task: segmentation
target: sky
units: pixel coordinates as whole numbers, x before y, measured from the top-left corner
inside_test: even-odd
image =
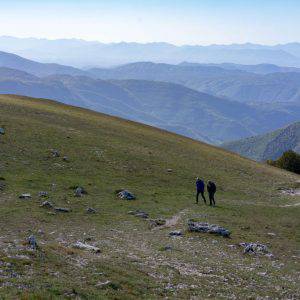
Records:
[[[292,42],[300,42],[300,0],[81,0],[0,0],[0,36],[34,37],[54,39],[67,38],[75,38],[98,41],[107,43],[112,42],[166,42],[178,45],[189,44],[199,44],[203,45],[216,44],[247,43],[274,44]]]

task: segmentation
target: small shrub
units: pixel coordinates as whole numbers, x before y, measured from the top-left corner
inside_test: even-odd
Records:
[[[300,155],[295,152],[291,150],[284,152],[282,156],[276,160],[269,160],[266,162],[270,165],[287,170],[288,171],[300,174]]]

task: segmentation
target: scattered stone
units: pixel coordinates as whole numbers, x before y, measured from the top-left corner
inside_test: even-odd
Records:
[[[69,162],[69,158],[66,156],[64,156],[63,159],[63,161],[68,162]]]
[[[163,248],[164,251],[169,251],[173,250],[172,246],[166,246],[164,247]]]
[[[72,290],[64,293],[64,297],[65,296],[68,298],[76,298],[77,299],[76,295],[77,296],[78,295],[77,291],[73,288]]]
[[[6,185],[6,184],[5,181],[4,183],[5,179],[6,178],[0,177],[0,191],[3,191],[5,189]]]
[[[48,192],[46,191],[40,191],[38,194],[39,197],[47,197],[48,196]]]
[[[270,253],[266,245],[258,243],[240,243],[239,245],[243,247],[244,249],[244,254],[268,254]]]
[[[273,237],[277,236],[276,235],[276,234],[272,232],[268,232],[267,235]]]
[[[122,190],[118,192],[117,195],[120,199],[129,200],[135,200],[136,198],[132,193],[127,190]]]
[[[73,247],[78,249],[91,251],[96,253],[100,253],[101,252],[99,248],[88,244],[77,241],[77,242],[73,244]]]
[[[300,189],[283,189],[281,192],[282,194],[290,196],[299,196],[300,194]]]
[[[54,207],[54,210],[58,212],[62,212],[66,213],[71,212],[71,209],[67,208],[58,207]]]
[[[46,208],[52,209],[54,207],[52,203],[48,201],[44,201],[40,206]]]
[[[30,235],[28,238],[28,243],[31,249],[36,249],[37,247],[37,243],[36,239],[34,235]]]
[[[0,135],[4,135],[5,133],[5,129],[1,127],[0,128]]]
[[[166,220],[162,219],[151,219],[150,222],[150,226],[153,227],[162,226],[166,225]]]
[[[29,193],[24,193],[20,195],[19,198],[20,199],[26,199],[24,200],[29,199],[31,198],[31,194]]]
[[[172,173],[173,171],[173,169],[167,169],[168,174],[169,173]]]
[[[94,208],[88,207],[86,210],[87,213],[94,214],[97,212]]]
[[[143,211],[137,210],[135,211],[129,211],[128,214],[133,215],[137,217],[143,218],[145,219],[149,218],[149,214]]]
[[[250,226],[242,226],[241,229],[244,230],[250,230]]]
[[[50,187],[53,192],[55,190],[57,185],[55,184],[57,183],[51,183]]]
[[[52,149],[51,151],[52,157],[60,157],[60,152],[58,150]]]
[[[182,231],[173,231],[169,233],[169,236],[182,236]]]
[[[201,232],[215,234],[220,235],[224,237],[229,237],[231,233],[230,231],[224,228],[217,225],[199,222],[195,222],[191,220],[189,220],[188,225],[188,230],[191,232]]]
[[[99,288],[103,288],[110,285],[111,283],[112,282],[108,280],[104,282],[99,282],[95,285]]]
[[[74,195],[76,197],[81,197],[85,195],[86,193],[87,195],[87,191],[82,187],[78,186],[79,187],[76,187]]]
[[[52,211],[48,211],[47,214],[50,215],[54,215],[52,216],[56,215],[56,213]]]

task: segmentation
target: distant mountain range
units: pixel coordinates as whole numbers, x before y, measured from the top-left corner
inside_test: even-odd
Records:
[[[265,132],[277,128],[300,118],[300,110],[295,112],[285,111],[278,109],[262,109],[244,104],[220,98],[196,91],[177,84],[162,82],[135,80],[112,80],[108,81],[82,76],[56,75],[40,78],[21,71],[4,68],[0,68],[0,94],[15,94],[53,99],[58,99],[65,103],[79,106],[137,121],[173,131],[193,138],[211,143],[219,143]]]
[[[183,63],[179,65],[159,64],[148,62],[141,62],[129,64],[113,68],[94,68],[85,70],[57,64],[44,64],[35,62],[10,53],[0,52],[0,66],[24,71],[37,76],[41,77],[58,74],[65,74],[75,76],[85,76],[107,80],[108,79],[120,79],[124,80],[131,79],[169,82],[179,84],[198,91],[219,97],[247,103],[278,102],[300,102],[300,68],[290,68],[264,64],[251,66],[247,65],[219,64],[221,65],[207,65],[188,63]],[[271,73],[272,69],[276,73]]]
[[[233,142],[226,143],[221,146],[228,150],[238,153],[243,156],[259,161],[265,161],[269,159],[275,160],[281,156],[285,151],[289,150],[293,150],[298,153],[300,153],[300,121],[284,128],[266,134],[248,138]]]
[[[249,103],[254,102],[275,102],[300,101],[300,68],[283,68],[272,65],[259,65],[255,66],[233,65],[223,64],[219,65],[183,64],[177,65],[161,64],[157,64],[149,62],[141,62],[121,66],[109,69],[103,69],[95,68],[87,70],[96,77],[104,79],[132,79],[153,80],[171,82],[181,84],[193,89],[220,97],[225,97],[236,101]],[[250,73],[251,69],[256,71],[257,73]],[[276,70],[275,73],[270,73],[271,69]],[[258,70],[266,74],[258,74]]]
[[[111,69],[97,69],[83,70],[62,65],[38,63],[10,53],[0,52],[0,94],[15,94],[52,99],[137,121],[165,129],[200,140],[215,144],[264,133],[281,127],[300,119],[300,101],[297,95],[298,72],[284,72],[261,75],[237,69],[237,64],[233,69],[228,67],[187,64],[175,65],[147,63],[135,63]],[[238,78],[258,80],[257,78],[271,78],[275,87],[279,90],[290,87],[285,93],[280,93],[286,97],[277,97],[283,102],[265,103],[258,105],[249,105],[216,95],[212,95],[189,88],[187,80],[209,80],[213,81],[220,77],[230,82],[234,86]],[[133,77],[138,79],[126,79]],[[100,77],[105,79],[96,79]]]
[[[166,43],[149,43],[145,44],[133,43],[124,43],[126,42],[106,44],[98,42],[91,42],[75,39],[52,40],[31,38],[19,38],[3,36],[0,39],[0,50],[15,53],[24,57],[42,62],[57,63],[81,67],[111,66],[139,61],[145,61],[160,62],[172,64],[176,64],[186,61],[200,63],[223,63],[227,62],[239,64],[258,64],[265,63],[274,64],[282,66],[300,67],[300,43],[293,43],[271,46],[252,44],[212,45],[208,46],[192,45],[177,46]]]

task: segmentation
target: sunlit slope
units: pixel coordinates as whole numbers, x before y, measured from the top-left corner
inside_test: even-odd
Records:
[[[0,224],[1,228],[0,251],[0,262],[10,262],[17,276],[12,277],[6,267],[7,276],[0,276],[0,296],[30,295],[56,297],[76,294],[81,297],[138,298],[184,297],[199,296],[262,295],[281,296],[283,292],[272,289],[274,284],[285,285],[284,293],[291,295],[297,293],[294,278],[295,265],[292,256],[296,255],[299,207],[282,208],[286,203],[294,205],[299,199],[281,195],[278,189],[295,186],[299,177],[283,171],[250,161],[220,149],[150,127],[46,100],[12,96],[0,96],[0,127],[5,127],[5,135],[0,135],[0,177],[5,178],[5,188],[0,193]],[[259,258],[262,271],[268,272],[268,277],[261,278],[246,271],[255,264],[256,259],[243,256],[241,249],[227,246],[246,241],[258,241],[269,244],[272,251],[283,265],[280,269],[273,268],[273,261],[267,258]],[[168,238],[169,231],[176,229],[186,230],[188,218],[196,218],[206,222],[218,224],[232,230],[232,241],[209,235],[187,234],[177,240]],[[218,188],[216,208],[194,204],[194,182],[196,176],[216,181]],[[179,217],[172,228],[150,231],[147,221],[127,214],[129,210],[141,209],[149,213],[151,218],[170,218],[175,215]],[[49,200],[57,206],[71,208],[71,212],[63,214],[56,213],[40,207],[42,200],[37,195],[39,191],[49,191]],[[100,247],[101,254],[91,254],[85,251],[72,249],[72,243],[85,240]],[[129,202],[115,198],[115,189],[127,188],[137,196],[137,200]],[[33,232],[41,246],[39,250],[30,253],[22,243]],[[75,198],[71,186],[82,185],[89,193],[81,198]],[[292,280],[277,284],[278,271],[281,277],[288,273]],[[25,200],[17,199],[21,193],[31,193],[33,199]],[[92,207],[97,210],[97,214],[86,214],[86,207]],[[60,151],[60,157],[52,157],[51,149]],[[174,251],[160,251],[166,245],[171,245]],[[209,271],[214,277],[198,275]],[[277,238],[267,235],[269,231],[275,232]],[[110,284],[102,286],[108,280]],[[170,283],[174,288],[168,289]]]

